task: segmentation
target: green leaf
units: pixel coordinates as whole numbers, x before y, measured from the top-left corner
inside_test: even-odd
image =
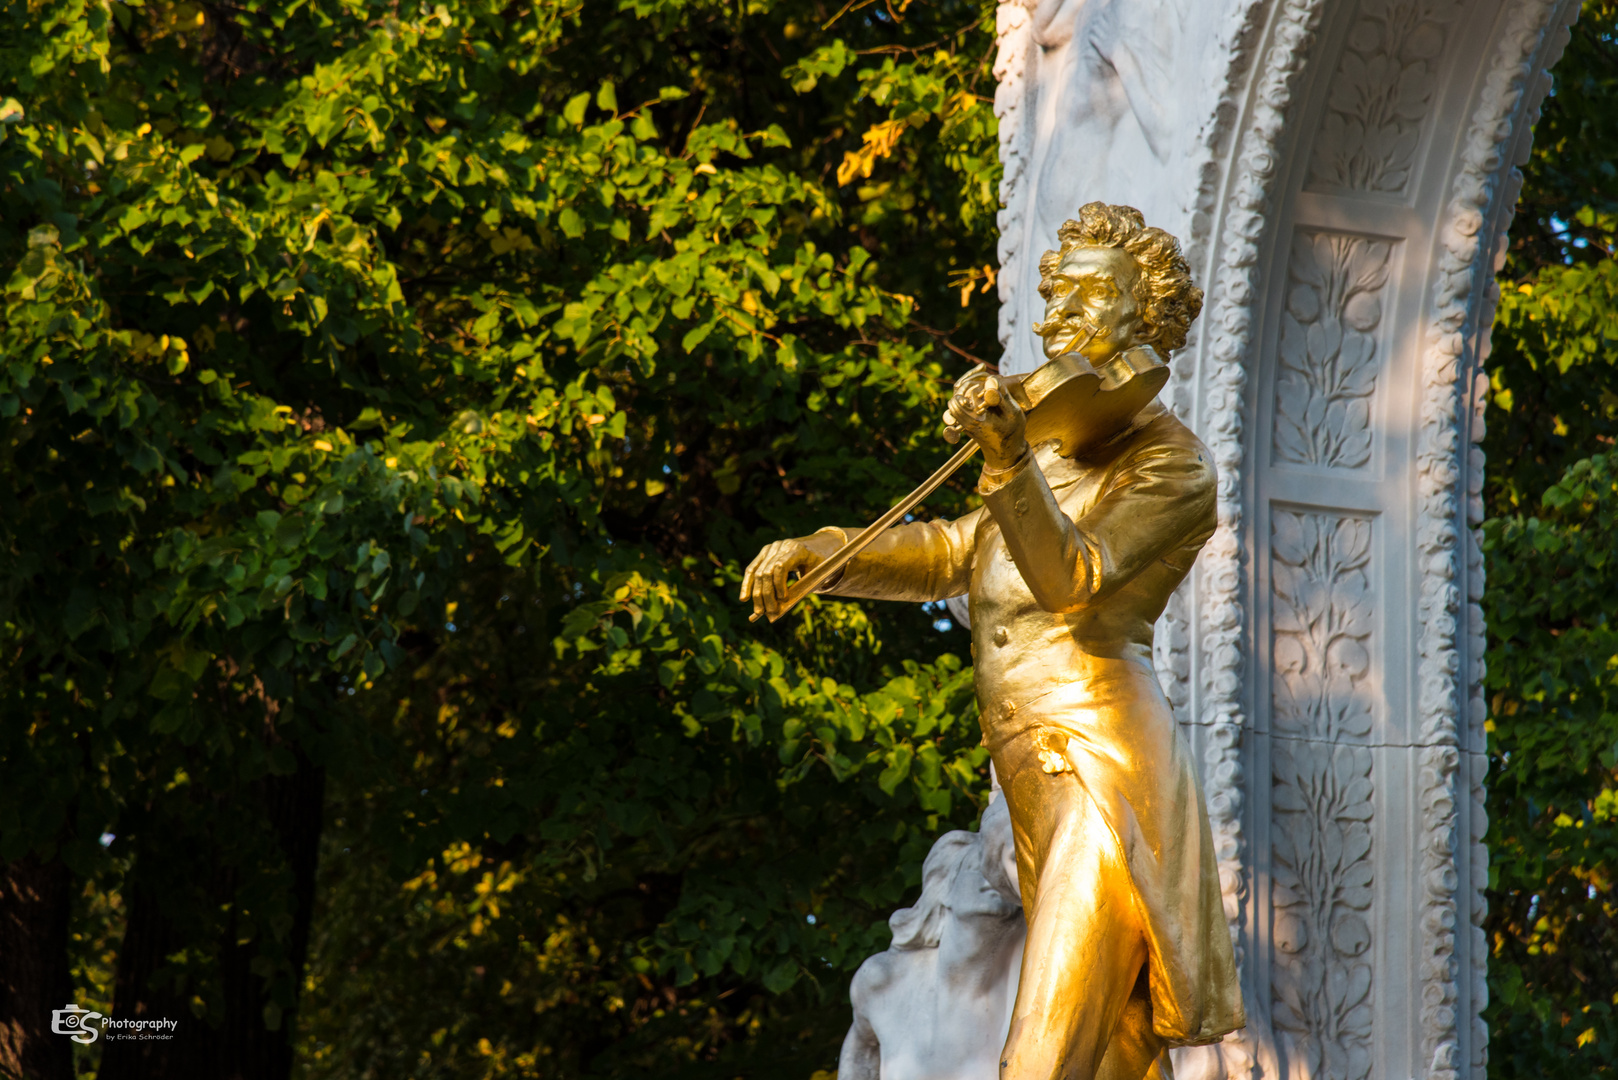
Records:
[[[576,126],[582,125],[585,113],[590,101],[591,96],[587,91],[571,97],[563,108],[563,116],[569,124]]]
[[[713,323],[709,322],[693,327],[681,338],[681,347],[686,353],[690,353],[709,336],[713,328]]]
[[[188,692],[193,684],[192,680],[183,672],[172,666],[164,665],[159,668],[148,686],[148,694],[160,700],[171,701]]]
[[[774,994],[783,994],[796,983],[799,975],[799,966],[794,960],[786,959],[772,966],[765,974],[762,981],[765,989]]]
[[[898,787],[909,775],[913,752],[909,744],[901,744],[888,754],[888,766],[880,772],[877,783],[884,793],[891,796],[895,793]]]

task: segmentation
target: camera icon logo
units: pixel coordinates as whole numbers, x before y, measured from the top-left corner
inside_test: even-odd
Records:
[[[103,1019],[103,1014],[84,1009],[75,1004],[69,1004],[65,1008],[52,1011],[52,1031],[57,1034],[67,1034],[76,1042],[87,1045],[96,1041],[100,1034],[99,1029],[90,1025],[90,1021]]]

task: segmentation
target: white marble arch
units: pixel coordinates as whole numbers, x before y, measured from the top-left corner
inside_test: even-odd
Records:
[[[1211,447],[1220,469],[1220,529],[1158,628],[1158,667],[1203,769],[1251,1025],[1215,1049],[1180,1054],[1179,1074],[1281,1078],[1482,1080],[1487,1050],[1483,884],[1486,880],[1480,554],[1474,532],[1481,512],[1481,376],[1496,295],[1493,279],[1539,107],[1578,0],[1006,0],[1000,4],[997,109],[1004,166],[1000,292],[1006,372],[1027,371],[1038,361],[1031,332],[1038,254],[1054,242],[1054,226],[1091,198],[1135,205],[1182,240],[1208,300],[1165,396]]]

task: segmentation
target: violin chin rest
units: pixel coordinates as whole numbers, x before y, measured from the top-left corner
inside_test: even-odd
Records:
[[[1114,356],[1096,368],[1080,353],[1061,355],[1020,378],[1008,381],[1012,394],[1027,415],[1027,440],[1032,446],[1055,440],[1060,456],[1073,457],[1105,441],[1126,428],[1139,412],[1152,402],[1169,379],[1169,367],[1153,348],[1138,345]]]

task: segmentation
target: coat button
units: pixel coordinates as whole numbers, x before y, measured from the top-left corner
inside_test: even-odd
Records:
[[[1026,497],[1018,497],[1014,503],[1014,511],[1019,516],[1025,515],[1029,509],[1028,501]]]
[[[1009,631],[1003,626],[996,628],[993,635],[993,641],[998,646],[1003,646],[1009,641]]]

